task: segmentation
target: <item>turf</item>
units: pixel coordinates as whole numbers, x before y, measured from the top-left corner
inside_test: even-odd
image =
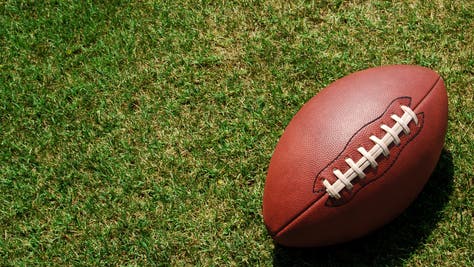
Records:
[[[290,1],[61,1],[4,1],[0,6],[0,265],[69,265],[328,266],[474,266],[474,129],[474,3],[470,1]],[[449,97],[449,128],[442,157],[427,187],[409,209],[392,223],[368,237],[344,245],[323,249],[289,249],[274,245],[262,222],[261,207],[266,170],[274,147],[288,122],[304,103],[335,79],[364,68],[395,63],[417,64],[437,70],[445,80]]]

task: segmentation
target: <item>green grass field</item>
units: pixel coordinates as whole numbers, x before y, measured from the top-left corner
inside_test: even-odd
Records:
[[[36,266],[43,265],[288,266],[474,266],[474,1],[290,1],[200,1],[0,1],[0,265]],[[395,221],[369,236],[340,246],[320,249],[289,249],[274,245],[263,224],[261,209],[266,170],[273,150],[286,125],[305,102],[334,80],[364,68],[397,63],[422,65],[436,70],[445,80],[449,97],[449,127],[442,157],[429,183],[414,204]]]

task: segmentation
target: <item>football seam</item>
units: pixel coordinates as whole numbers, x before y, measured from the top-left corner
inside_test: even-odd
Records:
[[[277,236],[281,233],[285,231],[286,228],[304,213],[307,211],[318,202],[322,200],[326,194],[325,194],[311,202],[309,205],[304,208],[299,212],[291,219],[276,230],[272,236],[276,237]],[[428,91],[413,108],[414,111],[427,97],[433,90],[439,82],[441,80],[441,76],[438,75],[438,76],[434,83]],[[380,115],[379,117],[366,124],[363,126],[358,131],[364,127],[380,118]],[[344,149],[348,146],[347,142],[344,148]],[[381,114],[383,115],[386,111],[386,110]],[[396,160],[391,164],[395,164]],[[313,186],[313,193],[314,191],[314,184]],[[348,142],[353,138],[351,136],[351,138]],[[402,150],[400,153],[401,154]]]

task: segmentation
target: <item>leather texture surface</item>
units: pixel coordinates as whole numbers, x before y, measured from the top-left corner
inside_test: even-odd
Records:
[[[447,123],[447,96],[443,81],[436,72],[423,67],[406,65],[394,65],[369,69],[351,74],[334,82],[305,104],[289,123],[275,149],[269,167],[265,186],[263,202],[263,214],[266,227],[277,243],[289,246],[323,246],[347,241],[361,236],[387,223],[403,211],[416,197],[428,179],[437,162],[443,146]],[[390,155],[386,158],[380,156],[377,160],[379,167],[375,169],[366,168],[367,180],[355,179],[353,190],[342,189],[342,199],[336,201],[326,193],[321,181],[322,176],[333,184],[336,178],[331,175],[333,168],[348,169],[344,159],[349,156],[356,162],[361,156],[356,149],[361,146],[368,150],[375,144],[368,138],[373,134],[381,138],[386,132],[380,128],[382,123],[392,126],[395,122],[390,118],[391,114],[402,114],[399,104],[407,105],[416,113],[421,123],[415,125],[412,121],[409,125],[412,132],[408,135],[400,134],[401,146],[390,146]]]

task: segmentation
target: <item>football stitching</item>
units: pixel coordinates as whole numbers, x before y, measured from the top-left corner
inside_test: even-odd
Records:
[[[401,144],[398,136],[403,132],[405,135],[409,135],[411,131],[408,125],[413,122],[417,125],[419,124],[417,116],[410,108],[404,105],[399,106],[404,112],[402,116],[400,117],[394,114],[390,116],[395,122],[391,128],[384,124],[380,127],[387,133],[380,139],[372,134],[369,139],[375,144],[367,152],[362,146],[357,149],[363,156],[355,163],[351,158],[346,158],[345,160],[349,168],[343,173],[337,168],[333,170],[333,174],[338,178],[332,185],[326,178],[323,182],[327,193],[332,197],[337,199],[341,198],[340,192],[345,188],[351,190],[353,187],[352,181],[356,178],[364,179],[366,175],[364,172],[371,164],[374,169],[378,166],[377,162],[373,160],[384,154],[386,158],[390,155],[390,151],[389,147],[393,144],[397,145]]]
[[[393,105],[393,103],[402,99],[407,99],[408,101],[408,105],[412,104],[411,103],[411,97],[407,96],[402,96],[397,98],[396,98],[390,102],[382,113],[377,117],[369,122],[365,124],[354,133],[349,139],[340,153],[330,162],[315,176],[315,180],[313,184],[313,192],[316,193],[320,193],[324,191],[324,189],[315,190],[316,184],[318,180],[318,177],[320,177],[321,173],[334,163],[337,159],[338,160],[342,153],[344,153],[349,145],[353,142],[353,140],[358,133],[367,127],[371,124],[379,120],[387,113],[389,108]]]
[[[342,200],[344,201],[336,200],[333,198],[328,198],[327,202],[326,200],[326,205],[335,207],[340,206],[346,203],[355,196],[355,194],[368,185],[376,181],[387,172],[388,172],[397,161],[398,158],[401,154],[404,148],[415,139],[415,138],[421,131],[424,125],[424,114],[423,112],[416,114],[421,116],[419,117],[421,124],[419,127],[419,130],[406,142],[401,144],[400,151],[395,156],[395,157],[388,167],[385,168],[383,172],[382,172],[376,176],[359,188],[358,189],[355,193],[351,194],[349,198]]]

